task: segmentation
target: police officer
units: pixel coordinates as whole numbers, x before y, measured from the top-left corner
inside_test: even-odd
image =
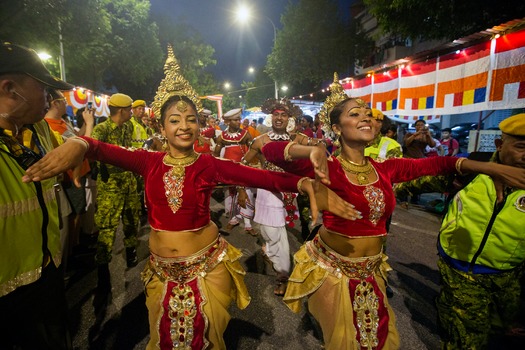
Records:
[[[456,194],[443,221],[438,240],[438,251],[440,258],[438,263],[442,284],[437,303],[440,326],[443,331],[443,343],[445,349],[486,349],[490,335],[503,333],[509,329],[519,312],[521,286],[520,281],[523,275],[523,267],[525,259],[525,246],[522,241],[525,225],[525,191],[507,187],[502,200],[498,200],[494,183],[489,176],[480,174]],[[496,151],[493,157],[494,162],[514,167],[525,168],[525,114],[517,114],[502,121],[499,126],[502,132],[502,138],[495,140]]]

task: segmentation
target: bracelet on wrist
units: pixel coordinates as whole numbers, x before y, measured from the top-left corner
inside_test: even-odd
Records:
[[[289,154],[290,148],[296,143],[294,142],[289,142],[286,146],[284,150],[284,160],[289,162],[293,160],[292,156]]]
[[[302,187],[302,185],[305,180],[309,180],[309,177],[303,177],[297,182],[297,186],[298,192],[299,194],[303,195],[306,193],[301,189]]]
[[[462,163],[468,158],[460,158],[456,161],[455,166],[456,170],[459,175],[464,175],[462,171],[461,172],[461,167]]]

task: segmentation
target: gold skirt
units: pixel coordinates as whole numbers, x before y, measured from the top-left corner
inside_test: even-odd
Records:
[[[283,300],[292,311],[300,312],[302,298],[308,297],[308,310],[321,325],[326,350],[357,349],[399,349],[399,337],[395,324],[395,317],[388,303],[385,292],[386,285],[384,277],[390,268],[386,262],[387,257],[383,253],[373,256],[358,258],[349,258],[339,255],[324,243],[318,235],[313,240],[308,242],[294,255],[295,267],[289,279],[286,293]]]
[[[230,319],[228,309],[233,299],[241,310],[248,306],[250,299],[244,280],[245,271],[240,263],[241,252],[219,237],[216,241],[195,254],[186,257],[166,258],[152,254],[142,274],[142,279],[145,285],[146,303],[148,310],[150,330],[150,340],[146,349],[163,349],[167,348],[188,349],[225,348],[223,334]]]

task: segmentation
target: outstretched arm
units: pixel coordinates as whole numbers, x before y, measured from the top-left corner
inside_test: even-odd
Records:
[[[281,167],[287,171],[291,171],[294,173],[309,174],[308,176],[314,176],[323,183],[329,185],[330,183],[328,171],[328,153],[323,143],[316,146],[305,146],[292,142],[288,143],[282,142],[271,142],[263,147],[262,151],[267,160]],[[311,162],[305,161],[289,163],[291,160],[309,159]],[[313,173],[310,172],[313,167]],[[307,172],[305,168],[309,168]]]
[[[76,137],[68,138],[64,144],[56,148],[52,151],[48,153],[40,160],[26,170],[25,174],[22,178],[22,182],[40,181],[54,176],[64,172],[69,169],[73,169],[73,179],[76,186],[80,188],[80,173],[84,156],[88,149],[88,143],[80,138]]]
[[[498,203],[502,201],[504,197],[504,190],[506,186],[515,187],[522,189],[525,189],[525,169],[491,162],[484,162],[476,161],[464,158],[459,158],[456,164],[456,168],[459,173],[480,173],[488,175],[493,179],[497,194]]]

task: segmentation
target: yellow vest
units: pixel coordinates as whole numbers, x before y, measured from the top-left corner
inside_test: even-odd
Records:
[[[142,148],[144,143],[149,137],[145,127],[136,120],[134,116],[133,118],[132,116],[131,121],[133,125],[133,133],[131,143],[132,147],[137,148]]]
[[[0,148],[5,151],[0,152],[0,212],[0,297],[6,295],[21,286],[29,284],[40,279],[44,257],[43,250],[43,234],[47,235],[47,248],[55,265],[60,265],[61,259],[61,250],[58,209],[54,186],[57,182],[55,177],[38,183],[22,183],[21,178],[25,173],[15,159],[5,152],[9,152],[8,147],[0,141]],[[33,124],[39,140],[46,153],[56,146],[57,141],[51,133],[48,124],[44,121]],[[29,144],[31,132],[26,130],[30,137],[24,136],[24,141],[28,141],[26,146],[32,148],[33,145]]]

